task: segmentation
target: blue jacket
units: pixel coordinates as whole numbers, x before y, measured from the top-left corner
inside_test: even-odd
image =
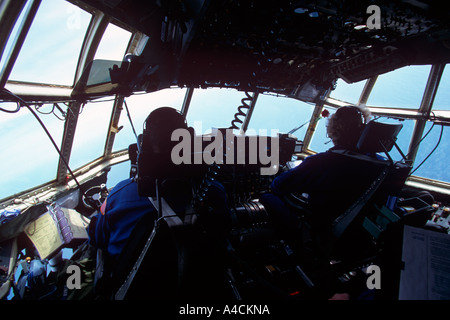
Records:
[[[158,214],[148,198],[139,196],[137,188],[137,184],[133,179],[128,179],[118,183],[109,194],[103,207],[96,223],[94,234],[94,241],[96,246],[105,252],[114,260],[118,258],[122,251],[137,223],[144,215],[154,215],[155,220]],[[153,226],[148,227],[153,229]]]
[[[139,196],[137,183],[132,179],[128,179],[118,183],[109,194],[98,215],[94,230],[90,231],[91,238],[91,244],[101,249],[111,258],[113,263],[119,257],[129,238],[138,222],[146,215],[153,215],[153,221],[157,220],[158,213],[148,198]],[[209,205],[214,208],[214,212],[206,215],[202,218],[213,233],[225,232],[229,230],[231,226],[231,219],[226,197],[225,188],[218,182],[214,180],[209,188],[207,200]],[[165,186],[170,192],[163,196],[176,213],[180,213],[184,212],[187,205],[191,203],[192,194],[183,192],[185,186],[178,184]],[[149,225],[150,230],[155,225]]]

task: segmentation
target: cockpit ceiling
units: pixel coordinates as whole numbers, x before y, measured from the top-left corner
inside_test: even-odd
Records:
[[[86,3],[146,34],[150,38],[141,56],[148,71],[139,73],[148,91],[169,85],[204,87],[233,87],[244,90],[264,90],[291,95],[307,84],[319,88],[329,88],[338,77],[348,82],[356,82],[407,65],[445,63],[450,62],[450,17],[444,1],[368,1],[353,0],[333,1],[277,1],[193,0],[145,1],[123,0],[82,0]],[[370,28],[376,20],[368,20],[380,17],[380,29]],[[368,7],[374,4],[380,8],[379,15],[374,11],[368,11]]]

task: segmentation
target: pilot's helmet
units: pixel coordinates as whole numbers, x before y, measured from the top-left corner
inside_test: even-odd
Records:
[[[188,127],[185,118],[176,109],[169,107],[161,107],[151,112],[145,121],[144,125],[143,142],[152,149],[154,153],[170,153],[173,147],[176,142],[171,141],[172,132],[178,129],[187,129]]]

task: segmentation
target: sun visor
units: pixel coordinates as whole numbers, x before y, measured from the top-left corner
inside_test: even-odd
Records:
[[[120,87],[119,83],[113,83],[111,77],[111,71],[116,70],[121,68],[124,62],[111,60],[93,60],[88,64],[74,88],[71,96],[76,99],[114,94],[118,92]]]

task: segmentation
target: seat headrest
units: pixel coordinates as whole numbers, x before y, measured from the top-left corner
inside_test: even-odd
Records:
[[[130,144],[128,148],[129,159],[132,165],[136,165],[137,163],[138,150],[138,146],[137,143],[133,143],[135,144]]]
[[[378,152],[389,152],[392,148],[396,142],[397,136],[403,126],[402,124],[389,124],[372,121],[365,126],[359,139],[357,145],[357,149],[362,152],[366,153],[367,152],[377,153]]]

